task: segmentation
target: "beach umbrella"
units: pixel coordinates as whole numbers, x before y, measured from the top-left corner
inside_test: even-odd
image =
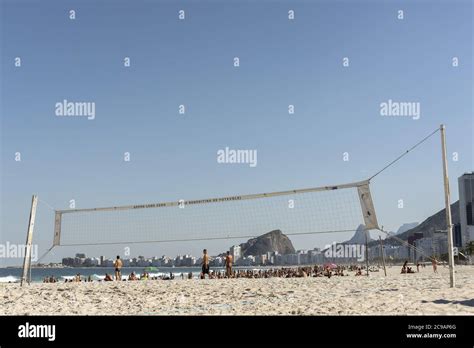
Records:
[[[337,265],[333,263],[326,263],[324,266],[324,268],[328,268],[332,269],[337,268]]]

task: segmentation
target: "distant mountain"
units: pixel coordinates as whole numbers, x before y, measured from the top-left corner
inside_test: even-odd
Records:
[[[395,235],[398,235],[407,231],[414,228],[420,224],[418,222],[414,222],[412,223],[405,223],[399,227],[397,231],[396,230]]]
[[[446,209],[442,209],[433,215],[429,217],[421,223],[414,227],[397,235],[397,237],[403,240],[407,240],[411,236],[412,236],[416,233],[423,233],[423,237],[432,237],[435,231],[446,230]],[[452,223],[454,224],[459,223],[460,219],[459,206],[459,201],[457,201],[451,205]],[[391,238],[387,238],[385,244],[398,244],[400,243]]]
[[[366,242],[366,236],[365,225],[361,224],[357,227],[355,233],[351,239],[342,243],[343,244],[365,244]],[[374,241],[374,240],[370,235],[370,231],[367,232],[368,242]]]
[[[255,238],[249,239],[247,242],[240,244],[241,250],[243,256],[254,255],[254,256],[259,255],[265,254],[268,252],[274,252],[276,251],[280,254],[291,254],[295,253],[295,250],[290,239],[284,234],[279,230],[274,230]]]

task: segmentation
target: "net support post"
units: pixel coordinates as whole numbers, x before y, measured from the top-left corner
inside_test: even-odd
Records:
[[[375,229],[379,229],[378,223],[373,202],[370,191],[369,182],[367,182],[357,187],[363,216],[364,220],[364,224],[367,230]]]
[[[60,244],[61,229],[62,217],[62,213],[59,211],[55,211],[55,219],[54,232],[53,247],[55,246],[59,246]]]
[[[36,195],[33,195],[32,198],[27,234],[25,248],[24,260],[23,265],[23,271],[20,285],[21,287],[25,281],[29,283],[31,278],[27,277],[30,271],[31,263],[31,256],[32,242],[35,220],[38,198]]]
[[[368,243],[369,233],[369,229],[366,228],[365,231],[365,249],[366,267],[366,275],[369,276],[369,256]]]
[[[385,261],[385,256],[383,244],[381,237],[380,235],[379,238],[380,246],[380,250],[383,266],[385,278],[387,275]]]
[[[447,154],[446,143],[445,126],[443,123],[440,127],[441,138],[442,152],[443,168],[444,186],[446,213],[447,236],[448,244],[448,258],[450,278],[450,286],[451,288],[455,287],[454,262],[453,248],[452,223],[451,211],[450,202],[450,197],[449,180],[448,173]]]

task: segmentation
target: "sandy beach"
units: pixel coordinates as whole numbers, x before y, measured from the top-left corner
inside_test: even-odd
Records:
[[[371,273],[370,277],[349,275],[344,277],[334,276],[329,279],[325,277],[309,278],[229,279],[184,280],[178,279],[170,281],[158,280],[127,282],[57,283],[49,284],[36,283],[21,288],[19,284],[0,284],[0,315],[196,315],[357,315],[361,314],[384,315],[474,315],[474,266],[456,266],[457,287],[450,289],[448,267],[439,267],[439,273],[435,275],[429,266],[414,274],[399,274],[400,267],[388,267],[388,276],[384,277],[383,271]]]

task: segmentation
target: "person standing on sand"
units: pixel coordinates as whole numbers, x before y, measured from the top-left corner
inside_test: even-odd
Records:
[[[437,261],[434,257],[432,260],[432,265],[434,273],[438,273],[437,270]]]
[[[226,270],[226,274],[227,278],[230,278],[232,275],[232,263],[233,259],[229,251],[227,251],[227,255],[225,261]]]
[[[121,275],[122,261],[120,259],[120,255],[119,257],[118,255],[114,263],[115,271],[115,280],[119,281],[123,280],[121,279]]]
[[[201,279],[205,279],[205,274],[207,274],[210,279],[209,266],[209,256],[207,253],[207,249],[204,249],[203,252],[202,262],[202,266]]]

